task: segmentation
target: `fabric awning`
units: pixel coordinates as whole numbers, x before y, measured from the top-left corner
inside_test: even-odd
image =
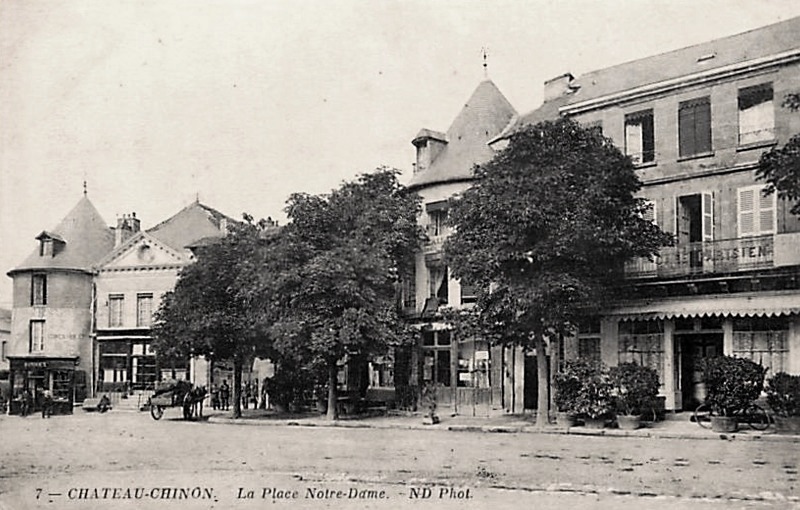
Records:
[[[689,298],[653,300],[629,305],[624,305],[607,310],[604,315],[626,320],[687,318],[710,316],[726,316],[741,317],[764,316],[769,317],[796,314],[800,314],[800,293],[760,296],[697,296]]]

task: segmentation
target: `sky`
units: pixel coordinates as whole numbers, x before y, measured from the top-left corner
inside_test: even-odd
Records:
[[[11,307],[11,279],[4,275],[37,247],[35,235],[56,225],[81,198],[85,180],[89,198],[110,226],[123,214],[135,212],[146,230],[197,199],[237,219],[243,212],[285,223],[284,204],[291,192],[324,193],[383,164],[403,171],[402,182],[408,181],[415,155],[411,140],[422,127],[445,132],[476,86],[484,79],[483,50],[487,52],[488,75],[521,114],[541,105],[544,80],[569,72],[575,75],[756,28],[800,15],[800,2],[793,0],[495,0],[158,0],[1,0],[0,5],[0,272],[0,307]]]

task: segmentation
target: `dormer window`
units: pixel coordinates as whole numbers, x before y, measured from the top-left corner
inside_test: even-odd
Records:
[[[44,257],[47,256],[52,257],[58,254],[63,248],[65,241],[60,236],[44,231],[36,238],[40,243],[40,256]]]
[[[40,256],[53,256],[53,240],[46,238],[41,240],[40,245]]]

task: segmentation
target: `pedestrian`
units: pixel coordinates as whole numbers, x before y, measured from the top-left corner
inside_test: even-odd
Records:
[[[51,391],[49,389],[45,389],[42,393],[42,418],[50,418],[52,413],[53,400]]]
[[[226,378],[223,382],[220,388],[220,392],[221,404],[223,410],[229,410],[230,387],[229,387]]]
[[[249,409],[249,403],[251,395],[251,386],[249,382],[243,386],[242,396],[242,409]]]
[[[211,404],[213,410],[219,410],[220,406],[220,401],[219,397],[220,393],[218,386],[214,384],[211,391]]]
[[[29,390],[25,388],[20,395],[20,413],[22,417],[26,417],[30,412],[31,407],[32,403],[32,396]]]

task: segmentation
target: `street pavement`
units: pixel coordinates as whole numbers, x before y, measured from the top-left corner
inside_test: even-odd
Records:
[[[153,421],[147,413],[111,411],[105,414],[81,413],[44,420],[34,417],[0,416],[0,509],[55,508],[177,508],[548,508],[565,505],[575,508],[609,508],[633,504],[641,508],[800,508],[797,482],[799,438],[746,433],[723,437],[689,423],[678,422],[649,436],[616,436],[621,431],[605,430],[605,435],[591,436],[576,433],[578,428],[537,434],[529,421],[517,416],[486,419],[444,416],[441,425],[424,426],[419,415],[339,421],[335,427],[316,417],[278,418],[249,410],[245,419],[233,421],[218,413],[201,421],[186,422],[170,409],[161,421]]]

